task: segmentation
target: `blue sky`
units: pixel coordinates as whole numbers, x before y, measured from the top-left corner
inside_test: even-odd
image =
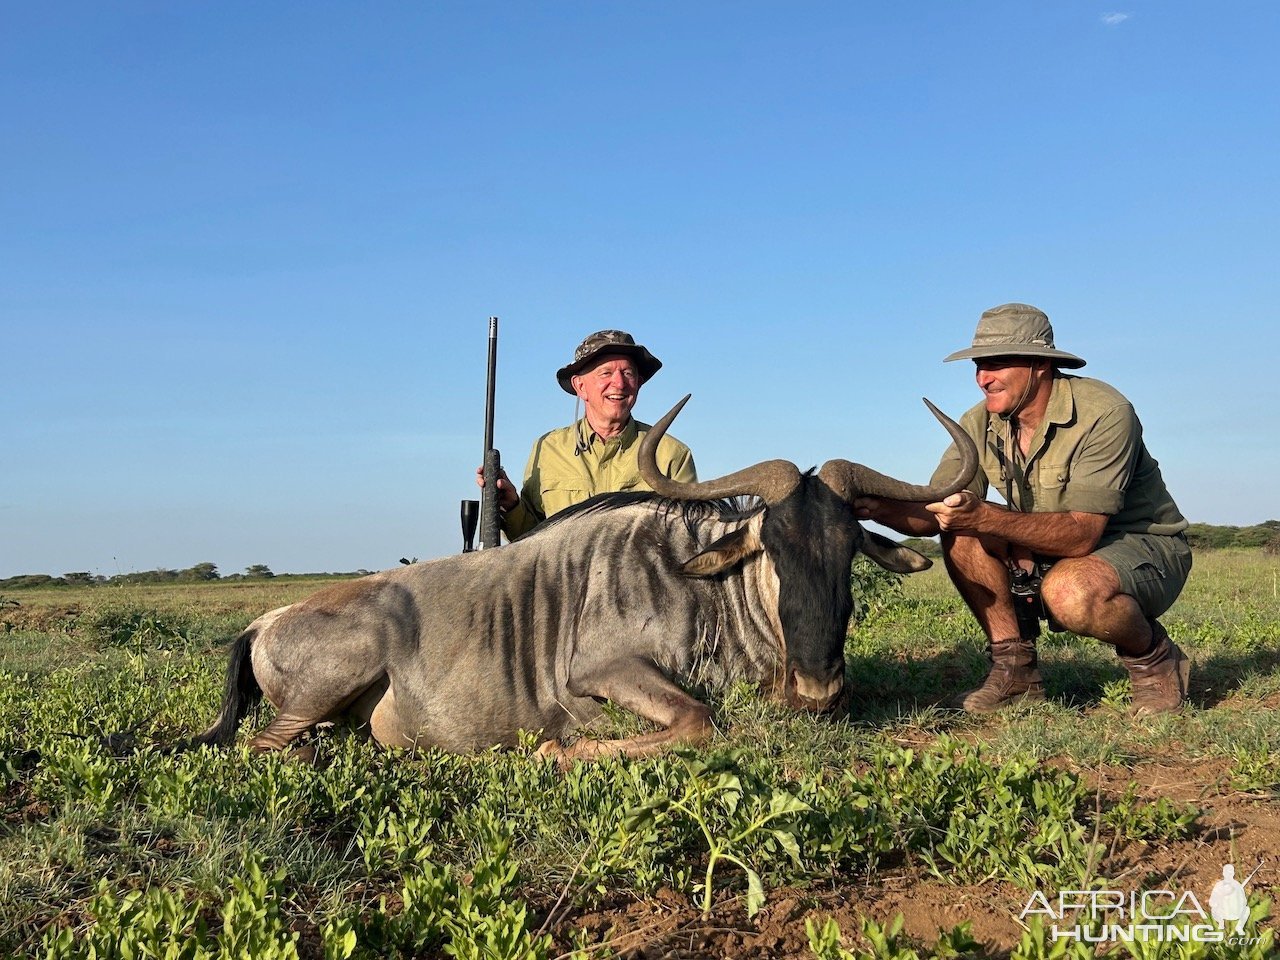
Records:
[[[4,372],[0,396],[0,576],[85,570],[104,574],[214,562],[225,575],[262,562],[278,572],[377,569],[460,550],[457,514],[481,455],[487,316],[501,316],[496,438],[507,466],[518,473],[536,436],[574,417],[553,375],[589,331],[627,328],[666,363],[636,408],[650,422],[687,391],[695,395],[672,431],[692,447],[704,478],[777,456],[806,467],[843,456],[917,482],[928,478],[944,443],[920,396],[957,415],[978,399],[970,365],[939,362],[967,342],[983,308],[1018,299],[1046,309],[1062,346],[1132,398],[1173,494],[1191,521],[1245,525],[1277,517],[1277,306],[1280,300],[1280,6],[1270,3],[1034,2],[875,4],[845,2],[0,3],[0,327]]]

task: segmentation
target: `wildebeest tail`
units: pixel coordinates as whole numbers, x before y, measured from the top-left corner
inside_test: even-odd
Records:
[[[212,725],[191,741],[192,745],[227,746],[233,742],[238,728],[247,713],[262,699],[263,693],[253,673],[250,651],[257,629],[252,627],[242,633],[235,641],[230,653],[224,694],[219,715]]]

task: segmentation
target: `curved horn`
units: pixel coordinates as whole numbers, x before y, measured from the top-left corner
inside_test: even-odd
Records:
[[[973,441],[956,422],[950,419],[928,400],[924,399],[926,405],[951,436],[960,455],[960,462],[955,477],[935,486],[909,484],[877,472],[865,466],[844,460],[829,461],[820,469],[819,476],[841,497],[850,502],[857,496],[871,496],[913,502],[936,502],[967,487],[978,469],[978,454]]]
[[[776,503],[791,493],[800,482],[800,473],[793,463],[782,460],[766,461],[714,480],[690,483],[675,481],[662,474],[657,468],[656,455],[659,441],[691,396],[687,394],[643,437],[637,455],[641,476],[656,493],[672,499],[687,500],[705,500],[744,496],[758,496],[768,504]]]

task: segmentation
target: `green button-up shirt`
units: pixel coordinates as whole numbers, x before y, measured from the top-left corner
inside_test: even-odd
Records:
[[[652,490],[639,473],[637,457],[640,440],[652,427],[632,418],[621,434],[609,440],[601,440],[584,420],[545,434],[534,445],[527,464],[519,502],[503,516],[502,528],[511,540],[527,532],[547,517],[599,493]],[[691,451],[668,433],[660,439],[656,455],[657,467],[663,475],[680,482],[696,482],[696,473]],[[580,435],[587,440],[585,449],[575,454]]]
[[[1009,501],[1012,508],[1027,512],[1062,512],[1075,511],[1108,515],[1104,535],[1123,532],[1168,535],[1179,533],[1188,526],[1164,484],[1157,462],[1145,448],[1141,424],[1129,400],[1102,381],[1057,373],[1044,418],[1031,441],[1027,458],[1010,456],[1007,447],[1012,439],[1005,420],[989,414],[981,401],[965,413],[959,422],[978,447],[981,467],[969,489],[984,498],[990,485]],[[935,480],[953,474],[958,455],[953,443],[935,473]]]

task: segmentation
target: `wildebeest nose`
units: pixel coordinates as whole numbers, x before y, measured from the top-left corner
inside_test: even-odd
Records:
[[[833,707],[839,702],[844,685],[844,671],[842,666],[826,679],[814,677],[802,672],[797,668],[792,668],[788,693],[791,704],[795,708],[817,713],[825,712]]]

